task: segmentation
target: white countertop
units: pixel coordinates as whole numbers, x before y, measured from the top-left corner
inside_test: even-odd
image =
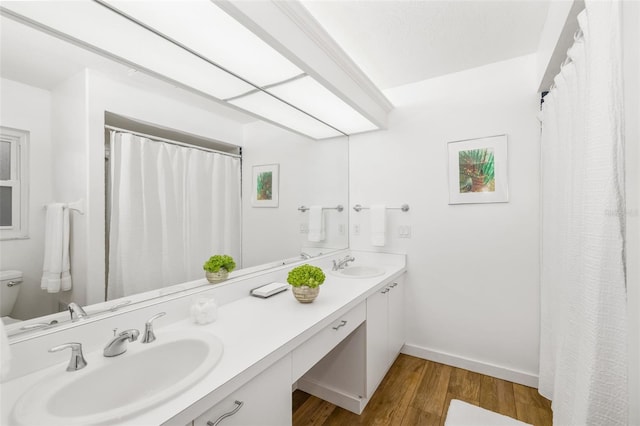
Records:
[[[396,256],[387,264],[383,255],[374,255],[376,266],[384,267],[386,271],[384,275],[372,278],[339,278],[325,270],[326,278],[318,297],[312,304],[303,304],[295,300],[290,289],[266,299],[248,296],[222,306],[218,309],[218,319],[213,323],[206,325],[197,325],[186,319],[155,330],[159,342],[164,332],[175,330],[197,328],[215,335],[224,343],[224,353],[218,364],[204,377],[188,390],[161,404],[139,415],[125,419],[119,424],[128,425],[146,425],[173,424],[183,426],[247,382],[342,315],[363,301],[385,282],[400,275],[406,270],[404,259],[400,265]],[[2,384],[2,412],[0,416],[0,425],[12,425],[10,409],[24,392],[57,369],[64,370],[66,363],[53,366]],[[91,357],[102,356],[101,351],[95,351],[85,355],[91,365]]]

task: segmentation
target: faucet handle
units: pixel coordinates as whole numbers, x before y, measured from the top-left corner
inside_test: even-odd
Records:
[[[136,329],[129,329],[120,333],[119,336],[126,338],[129,342],[133,342],[137,340],[139,336],[140,332]]]
[[[83,355],[82,348],[82,344],[77,342],[71,342],[54,347],[49,349],[50,353],[61,351],[70,348],[72,351],[70,360],[68,365],[65,371],[76,371],[86,367],[87,363]]]
[[[143,338],[141,343],[150,343],[156,340],[155,334],[153,328],[153,321],[167,314],[164,312],[160,312],[149,319],[145,324],[145,330]]]

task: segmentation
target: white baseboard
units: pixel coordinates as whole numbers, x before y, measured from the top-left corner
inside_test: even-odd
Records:
[[[359,415],[364,409],[368,400],[355,395],[351,395],[330,387],[304,378],[300,378],[297,383],[298,389],[352,412]]]
[[[504,367],[464,357],[409,344],[405,344],[402,349],[401,353],[432,361],[464,369],[531,387],[538,388],[538,375]]]

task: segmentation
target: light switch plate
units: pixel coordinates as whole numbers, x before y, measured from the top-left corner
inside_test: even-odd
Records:
[[[411,238],[411,226],[408,225],[398,226],[398,237],[401,238],[407,239]]]

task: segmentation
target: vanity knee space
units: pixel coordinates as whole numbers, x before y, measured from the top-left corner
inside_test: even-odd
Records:
[[[353,325],[341,340],[331,347],[330,352],[323,350],[320,342],[324,342],[323,334],[332,331],[329,327],[318,334],[297,349],[306,355],[315,350],[320,352],[318,359],[306,364],[313,365],[303,376],[296,378],[307,369],[303,368],[296,369],[294,356],[294,380],[298,380],[298,388],[357,414],[361,413],[395,360],[405,342],[404,323],[404,289],[403,284],[404,274],[384,283],[362,303],[346,315],[364,314],[364,320]]]
[[[366,303],[362,302],[337,320],[336,320],[295,349],[292,353],[292,375],[293,381],[297,381],[301,377],[330,352],[344,339],[361,324],[365,321],[366,315]]]

